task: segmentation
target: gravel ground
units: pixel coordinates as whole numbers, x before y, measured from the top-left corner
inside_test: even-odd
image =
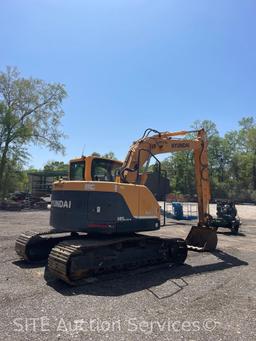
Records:
[[[112,274],[103,277],[95,278],[93,282],[77,288],[70,287],[60,281],[55,281],[45,284],[43,264],[31,266],[19,261],[14,250],[15,239],[23,231],[45,229],[48,225],[50,211],[32,212],[8,212],[0,211],[0,253],[1,257],[0,290],[1,309],[0,316],[0,340],[81,340],[243,340],[255,340],[256,327],[256,271],[255,252],[256,230],[256,207],[246,206],[237,209],[243,221],[239,236],[233,236],[226,230],[220,230],[218,234],[218,250],[213,253],[198,253],[190,251],[185,265],[178,267],[165,265],[140,269],[124,273]],[[169,221],[169,225],[154,234],[173,237],[185,237],[191,227],[186,223]]]

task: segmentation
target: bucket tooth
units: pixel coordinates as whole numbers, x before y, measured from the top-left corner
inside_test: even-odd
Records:
[[[187,245],[190,250],[201,251],[213,251],[216,249],[217,243],[217,235],[216,230],[209,227],[201,226],[192,226],[192,227],[186,239],[186,241]]]

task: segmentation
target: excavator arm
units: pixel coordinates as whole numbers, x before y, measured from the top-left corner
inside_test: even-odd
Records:
[[[198,210],[199,218],[198,225],[192,227],[186,239],[187,244],[190,249],[201,251],[210,251],[215,250],[217,243],[217,234],[215,230],[210,227],[211,219],[209,212],[210,188],[209,181],[206,132],[202,129],[196,131],[162,132],[150,129],[147,129],[141,139],[133,143],[120,170],[120,178],[121,182],[144,184],[146,179],[140,172],[145,164],[149,161],[151,157],[158,154],[181,151],[186,151],[190,150],[194,152],[195,177],[196,181],[196,188],[198,203]],[[190,133],[198,133],[194,139],[190,138]],[[152,132],[156,134],[150,136]]]
[[[133,143],[122,166],[120,174],[122,183],[123,182],[145,184],[146,178],[140,175],[140,171],[145,164],[149,161],[152,155],[154,156],[158,154],[192,150],[194,152],[196,188],[198,200],[199,224],[200,226],[207,225],[209,214],[209,206],[210,194],[208,168],[207,147],[206,133],[205,133],[204,129],[197,131],[197,136],[193,139],[189,138],[185,139],[184,137],[194,132],[189,131],[169,132],[159,132],[149,129],[145,131],[145,132],[142,138]],[[152,136],[148,136],[151,131],[155,132],[156,134]]]

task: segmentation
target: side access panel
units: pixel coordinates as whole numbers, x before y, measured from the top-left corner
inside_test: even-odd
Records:
[[[103,192],[89,192],[88,201],[88,222],[112,222],[116,222],[120,217],[127,218],[132,218],[131,212],[122,197],[119,193]]]

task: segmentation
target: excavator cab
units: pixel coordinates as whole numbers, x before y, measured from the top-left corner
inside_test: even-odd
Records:
[[[71,160],[69,167],[69,180],[74,181],[103,181],[114,182],[117,173],[123,162],[115,160],[92,156],[86,156],[88,157],[83,156],[83,157]]]

